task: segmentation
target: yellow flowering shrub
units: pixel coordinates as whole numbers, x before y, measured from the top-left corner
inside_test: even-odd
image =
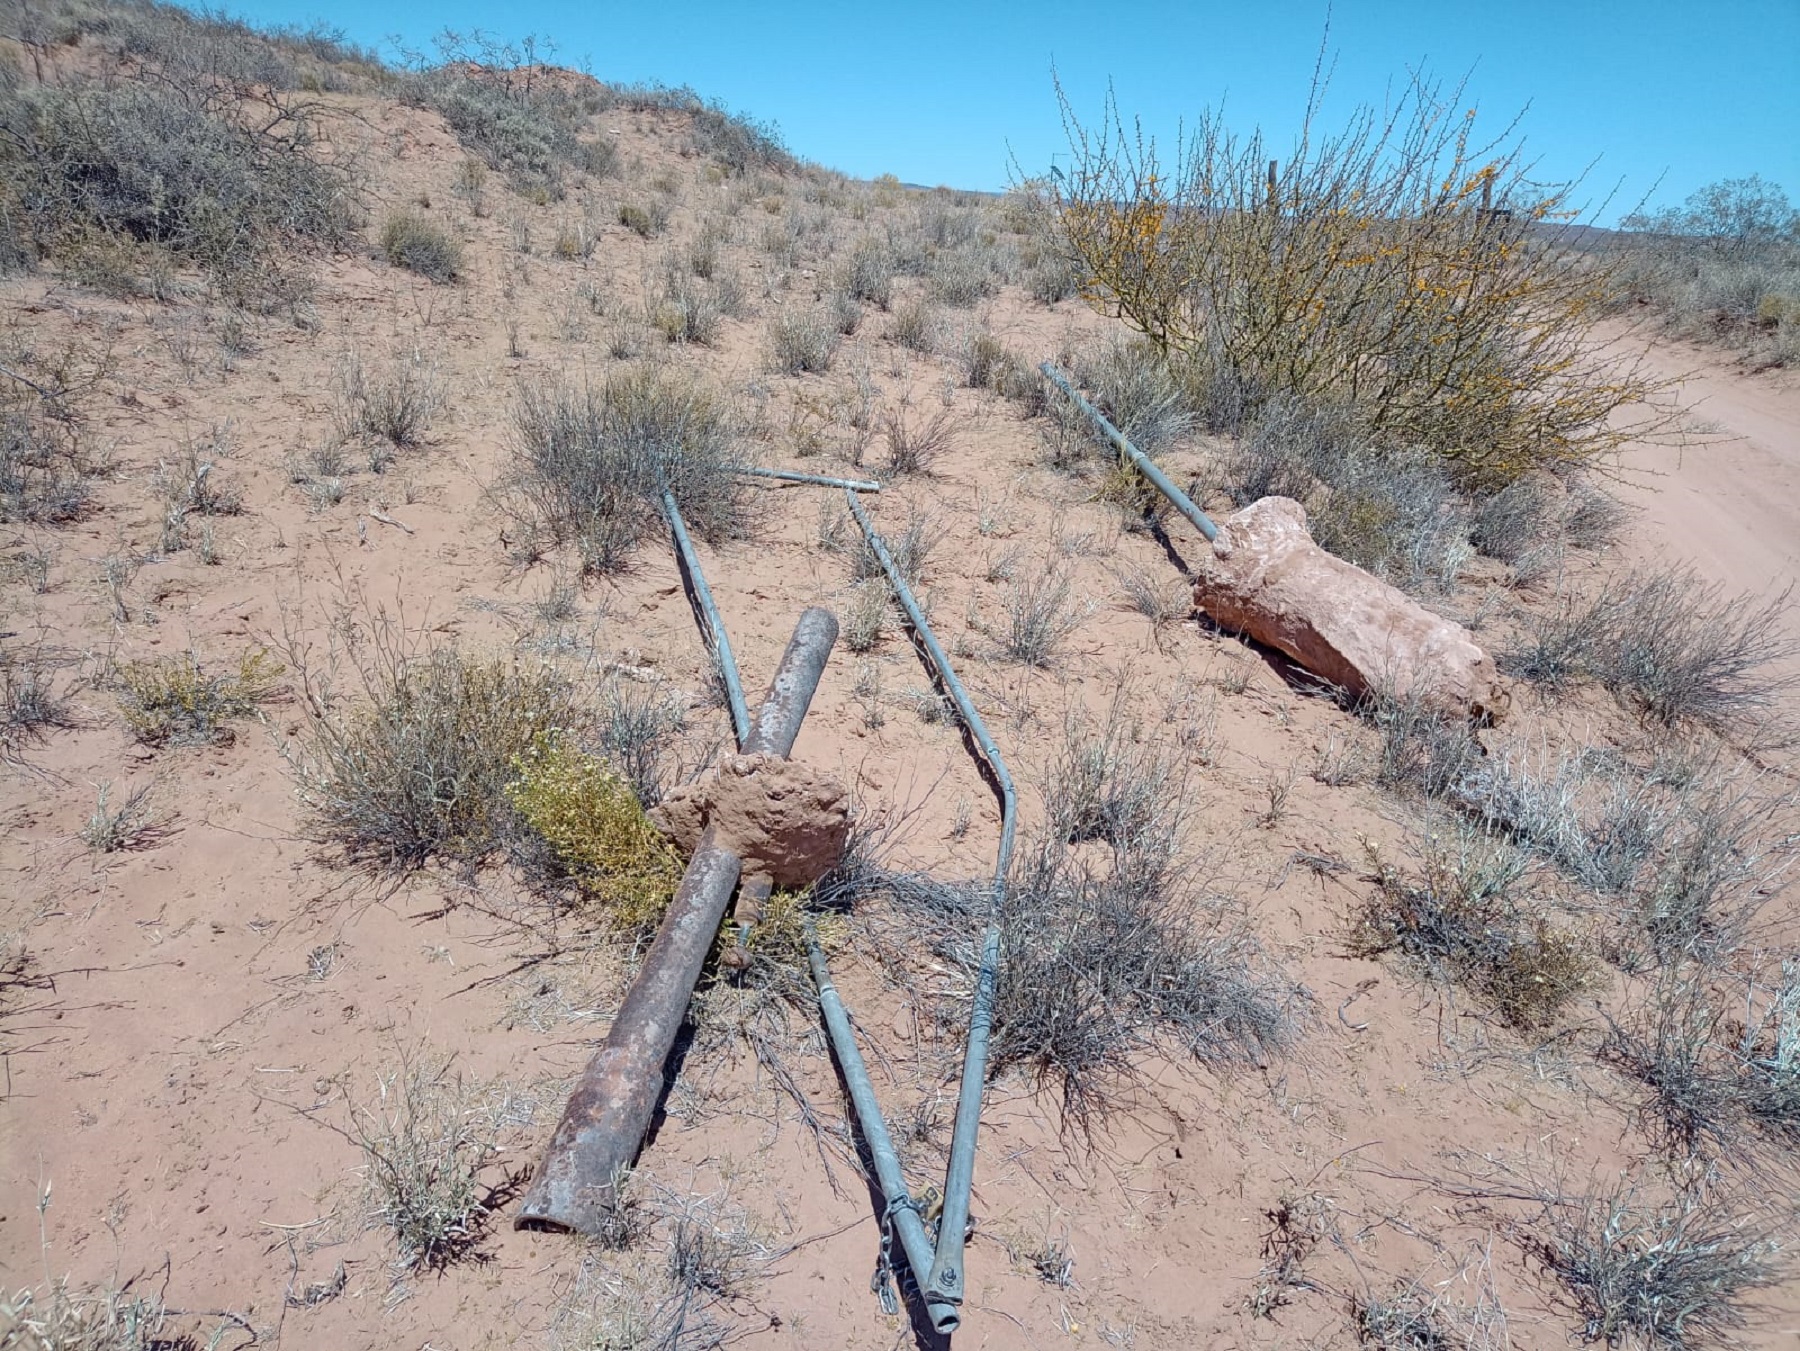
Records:
[[[1535,469],[1588,462],[1615,449],[1636,430],[1613,415],[1661,388],[1658,382],[1595,351],[1588,326],[1612,301],[1616,269],[1573,246],[1560,228],[1573,219],[1568,186],[1537,185],[1506,134],[1485,147],[1474,139],[1475,112],[1457,112],[1457,96],[1420,81],[1393,110],[1355,114],[1344,132],[1326,135],[1316,124],[1317,88],[1294,157],[1281,163],[1258,135],[1237,137],[1209,112],[1183,140],[1167,170],[1153,141],[1109,105],[1099,126],[1085,129],[1063,101],[1073,163],[1051,192],[1062,240],[1085,274],[1080,292],[1095,308],[1141,332],[1198,389],[1234,388],[1240,414],[1282,396],[1346,410],[1373,439],[1428,451],[1469,487],[1495,488]]]
[[[505,791],[508,799],[530,829],[547,842],[583,895],[603,907],[611,921],[628,928],[649,928],[660,921],[680,881],[684,867],[676,851],[650,823],[629,784],[601,759],[581,752],[554,735],[542,735],[513,763],[517,776]]]

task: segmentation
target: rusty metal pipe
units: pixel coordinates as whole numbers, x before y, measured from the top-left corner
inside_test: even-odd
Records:
[[[741,859],[719,843],[708,825],[685,872],[677,894],[600,1050],[591,1060],[552,1137],[544,1159],[515,1216],[515,1228],[561,1230],[602,1237],[616,1217],[617,1188],[641,1146],[661,1094],[667,1060],[740,875]],[[787,756],[791,749],[839,630],[834,615],[815,606],[801,616],[743,751]]]

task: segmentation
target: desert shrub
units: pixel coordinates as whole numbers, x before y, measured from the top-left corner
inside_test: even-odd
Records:
[[[682,877],[682,861],[645,815],[631,784],[599,759],[579,752],[553,733],[542,734],[515,764],[517,778],[506,787],[507,798],[526,826],[550,846],[559,865],[585,900],[597,904],[610,921],[626,929],[647,930],[660,921]]]
[[[118,240],[159,248],[208,271],[220,285],[242,300],[292,287],[282,276],[295,242],[340,243],[352,224],[344,175],[314,158],[312,120],[307,109],[274,95],[242,105],[199,88],[134,79],[114,84],[35,87],[0,96],[0,175],[12,181],[21,212],[41,253],[72,253]]]
[[[863,654],[873,650],[880,642],[888,618],[889,608],[889,592],[887,587],[867,581],[857,588],[851,602],[845,609],[842,632],[846,648],[852,653]]]
[[[1194,893],[1176,852],[1181,797],[1157,791],[1174,771],[1174,758],[1151,750],[1120,756],[1125,724],[1115,717],[1106,734],[1070,748],[1044,789],[1051,832],[1016,865],[1001,901],[1002,963],[997,984],[992,1055],[996,1072],[1018,1065],[1060,1090],[1066,1118],[1084,1126],[1106,1107],[1109,1094],[1132,1072],[1134,1058],[1158,1046],[1177,1046],[1201,1060],[1261,1062],[1292,1044],[1304,994],[1267,961],[1254,939],[1226,919],[1223,908]],[[1066,843],[1073,836],[1106,842],[1110,858],[1091,860]]]
[[[1441,798],[1460,790],[1472,768],[1485,754],[1465,720],[1448,718],[1425,706],[1419,698],[1395,698],[1391,693],[1379,692],[1363,703],[1363,713],[1372,722],[1378,735],[1374,778],[1380,786],[1402,794],[1419,793],[1428,798]]]
[[[1769,983],[1747,976],[1740,997],[1723,994],[1704,969],[1690,967],[1662,972],[1642,1000],[1611,1019],[1600,1051],[1605,1060],[1652,1091],[1639,1116],[1659,1144],[1687,1156],[1726,1160],[1756,1159],[1751,1131],[1788,1148],[1800,1141],[1800,964],[1789,957]]]
[[[884,311],[891,305],[894,262],[891,252],[883,242],[867,237],[854,247],[842,269],[841,286],[854,299],[871,303]]]
[[[602,687],[598,724],[594,733],[594,747],[622,773],[640,803],[647,808],[658,804],[674,767],[669,757],[669,741],[684,728],[685,712],[682,704],[656,689],[619,678],[609,681]]]
[[[1606,241],[1604,251],[1619,269],[1631,303],[1654,307],[1671,333],[1689,339],[1723,343],[1740,348],[1761,364],[1788,365],[1800,358],[1800,219],[1781,187],[1752,174],[1746,178],[1713,182],[1690,196],[1683,207],[1631,214],[1622,223],[1622,232]]]
[[[92,501],[92,478],[73,429],[34,410],[0,406],[0,521],[23,521],[38,524],[64,524],[82,517]]]
[[[1115,701],[1105,722],[1096,730],[1073,718],[1065,729],[1064,740],[1046,778],[1045,801],[1048,831],[1055,840],[1068,845],[1100,840],[1118,850],[1171,850],[1187,786],[1178,760],[1168,747],[1149,738],[1142,727],[1126,717],[1122,699]]]
[[[116,684],[126,724],[136,738],[148,746],[195,745],[229,742],[233,735],[230,722],[254,714],[258,706],[276,695],[284,669],[265,648],[250,648],[238,660],[234,668],[210,674],[193,654],[124,663],[116,672]]]
[[[1006,582],[1001,599],[1005,617],[996,634],[1007,658],[1032,666],[1047,667],[1062,643],[1086,618],[1074,595],[1073,581],[1068,572],[1052,562],[1044,565],[1027,567],[1024,575]]]
[[[1035,301],[1050,306],[1079,294],[1086,274],[1081,264],[1056,240],[1032,250],[1028,249],[1023,252],[1025,288]]]
[[[111,853],[153,846],[169,834],[174,813],[163,808],[157,800],[158,784],[152,781],[140,785],[127,794],[116,806],[110,804],[111,782],[99,784],[97,805],[78,833],[80,840],[98,853]]]
[[[1243,505],[1269,495],[1291,497],[1306,507],[1313,538],[1329,551],[1409,590],[1440,591],[1451,589],[1471,553],[1468,505],[1445,469],[1430,457],[1407,451],[1383,449],[1359,433],[1343,410],[1303,404],[1293,399],[1273,399],[1261,407],[1217,461],[1217,482],[1235,501]]]
[[[396,357],[382,370],[371,371],[354,352],[344,359],[334,383],[337,397],[337,420],[340,433],[346,438],[373,437],[401,450],[421,446],[430,423],[443,402],[443,391],[434,368],[417,352]]]
[[[1438,1311],[1436,1299],[1415,1281],[1402,1281],[1386,1296],[1359,1295],[1352,1298],[1352,1322],[1360,1345],[1380,1351],[1457,1351],[1465,1345],[1464,1339],[1450,1326]]]
[[[1651,719],[1667,726],[1688,719],[1719,728],[1767,708],[1794,681],[1767,668],[1797,654],[1795,642],[1785,635],[1783,624],[1789,601],[1788,593],[1759,604],[1749,596],[1726,597],[1720,584],[1704,582],[1691,568],[1633,573],[1608,589],[1601,602],[1611,613],[1606,647],[1597,655],[1597,673],[1603,684]]]
[[[909,503],[906,523],[899,533],[883,532],[884,541],[897,570],[910,587],[917,587],[935,550],[943,541],[947,530],[943,522],[916,503]],[[855,536],[853,574],[858,581],[885,579],[886,573],[859,533]]]
[[[1155,348],[1142,339],[1114,339],[1078,356],[1074,373],[1077,382],[1086,387],[1097,406],[1137,449],[1153,459],[1170,449],[1192,426],[1181,388],[1173,381]],[[1116,452],[1096,429],[1090,433],[1099,452],[1112,457]]]
[[[690,528],[715,541],[741,534],[746,522],[745,490],[733,471],[745,462],[729,409],[717,395],[691,379],[645,367],[611,373],[598,389],[575,390],[552,382],[523,387],[516,419],[517,488],[533,520],[560,543],[573,543],[581,550],[584,572],[609,572],[621,566],[638,539],[660,519],[662,491],[672,492]]]
[[[161,1351],[166,1348],[195,1345],[188,1337],[174,1335],[167,1309],[155,1293],[135,1291],[129,1281],[123,1288],[72,1287],[66,1279],[58,1279],[40,1290],[22,1289],[0,1297],[0,1344],[8,1351]]]
[[[1474,993],[1508,1024],[1527,1029],[1549,1025],[1591,979],[1592,964],[1578,941],[1532,911],[1514,891],[1526,877],[1526,859],[1508,843],[1465,828],[1451,841],[1428,839],[1422,853],[1420,875],[1411,881],[1389,865],[1378,866],[1376,890],[1354,928],[1350,947],[1360,956],[1399,951],[1418,962],[1435,978],[1455,981]]]
[[[491,1086],[464,1079],[448,1059],[417,1053],[378,1077],[378,1095],[369,1103],[350,1102],[348,1135],[362,1148],[365,1198],[371,1218],[391,1229],[396,1245],[398,1270],[441,1269],[473,1248],[496,1189],[483,1184],[480,1174],[498,1160],[499,1115],[490,1102]]]
[[[342,861],[378,873],[405,874],[438,859],[475,863],[493,852],[512,830],[515,817],[505,791],[539,738],[556,729],[579,730],[585,724],[570,680],[553,668],[469,655],[451,647],[415,653],[390,626],[380,625],[364,636],[354,682],[362,698],[347,708],[308,675],[308,737],[290,756],[311,837],[334,850]]]
[[[666,225],[666,218],[660,221],[654,212],[635,203],[628,202],[620,204],[617,215],[619,223],[646,240],[661,232]]]
[[[881,424],[887,447],[888,470],[896,474],[928,474],[935,462],[951,448],[954,422],[952,410],[941,408],[928,417],[909,418],[904,407],[889,409],[882,417]]]
[[[1731,1343],[1746,1320],[1745,1301],[1754,1291],[1776,1285],[1781,1276],[1776,1245],[1754,1225],[1732,1218],[1715,1200],[1693,1191],[1662,1205],[1646,1201],[1627,1183],[1609,1190],[1577,1198],[1560,1198],[1546,1206],[1537,1250],[1546,1267],[1562,1280],[1572,1295],[1585,1341],[1672,1351]]]
[[[1648,720],[1669,726],[1688,721],[1723,729],[1765,710],[1794,682],[1778,668],[1797,651],[1782,625],[1789,605],[1788,593],[1760,602],[1749,596],[1727,597],[1719,584],[1704,581],[1690,567],[1633,571],[1612,580],[1586,605],[1569,600],[1527,617],[1524,640],[1501,656],[1507,669],[1553,687],[1579,675],[1596,679]]]
[[[770,327],[771,363],[776,370],[789,375],[808,373],[823,374],[829,370],[837,348],[841,326],[830,321],[825,314],[815,310],[783,310],[774,317]]]
[[[414,74],[402,84],[401,96],[410,103],[438,111],[463,146],[522,190],[539,190],[556,199],[563,195],[563,172],[570,167],[589,168],[594,161],[590,149],[578,142],[573,131],[578,113],[548,82],[532,82],[531,54],[522,48],[489,42],[478,35],[447,34],[438,42],[441,65]]]
[[[757,168],[783,173],[796,171],[802,166],[782,142],[777,127],[736,112],[715,101],[706,101],[690,87],[646,84],[603,86],[598,103],[599,109],[621,106],[632,110],[679,112],[690,117],[689,138],[694,150],[711,158],[728,171],[740,175]]]
[[[959,250],[951,253],[941,253],[934,258],[929,276],[930,291],[935,299],[953,308],[970,309],[994,293],[995,285],[992,269],[987,257],[969,250]]]
[[[389,264],[415,272],[435,282],[450,283],[462,275],[463,255],[461,244],[447,230],[414,211],[401,211],[389,216],[382,225],[380,240],[382,253]]]
[[[1511,135],[1480,146],[1460,96],[1419,77],[1388,110],[1363,109],[1335,134],[1318,125],[1324,89],[1314,86],[1295,153],[1278,165],[1260,134],[1235,135],[1218,112],[1203,112],[1173,165],[1163,165],[1154,142],[1133,132],[1110,102],[1097,126],[1084,127],[1062,99],[1074,163],[1053,197],[1062,240],[1083,268],[1083,295],[1143,334],[1199,387],[1226,390],[1249,413],[1278,395],[1347,410],[1358,430],[1388,446],[1419,448],[1445,464],[1458,482],[1497,487],[1534,469],[1586,462],[1617,448],[1633,433],[1613,416],[1658,387],[1643,371],[1619,366],[1588,346],[1587,323],[1613,294],[1615,270],[1592,260],[1573,266],[1567,234],[1550,223],[1563,218],[1572,188],[1535,185]]]
[[[672,268],[665,273],[663,297],[650,307],[650,322],[670,343],[693,343],[710,346],[716,343],[720,337],[725,310],[718,288],[687,272]]]
[[[208,442],[186,438],[176,458],[160,462],[152,480],[164,508],[160,546],[166,555],[186,546],[189,516],[239,515],[244,509],[240,490],[218,466],[231,452],[227,427],[217,426]]]
[[[65,690],[58,690],[56,680],[56,663],[41,654],[24,655],[0,648],[0,759],[25,744],[41,741],[47,731],[73,728],[77,724],[75,711]]]
[[[941,335],[941,325],[936,310],[923,298],[916,297],[893,308],[886,335],[892,341],[910,350],[926,355],[932,354],[937,348]]]

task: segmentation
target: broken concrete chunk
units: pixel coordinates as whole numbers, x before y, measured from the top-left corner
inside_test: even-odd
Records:
[[[1195,604],[1224,628],[1243,632],[1291,657],[1304,668],[1355,696],[1377,693],[1457,716],[1500,718],[1509,704],[1493,660],[1461,625],[1426,610],[1396,588],[1324,550],[1312,540],[1302,504],[1285,497],[1264,497],[1223,520],[1211,556],[1202,558],[1194,591]]]
[[[772,755],[738,755],[727,758],[714,776],[674,790],[648,816],[684,853],[692,855],[707,824],[714,825],[719,843],[735,852],[743,862],[743,876],[768,873],[777,887],[807,886],[831,870],[842,858],[850,830],[849,799],[846,789],[834,779],[803,764]]]

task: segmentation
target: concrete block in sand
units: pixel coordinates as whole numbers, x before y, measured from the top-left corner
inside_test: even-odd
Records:
[[[1284,497],[1264,497],[1223,520],[1210,555],[1202,558],[1194,590],[1195,604],[1223,628],[1243,632],[1291,657],[1305,669],[1357,696],[1376,691],[1460,716],[1500,718],[1509,703],[1493,661],[1462,626],[1424,609],[1396,588],[1324,550],[1312,540],[1301,503]]]

